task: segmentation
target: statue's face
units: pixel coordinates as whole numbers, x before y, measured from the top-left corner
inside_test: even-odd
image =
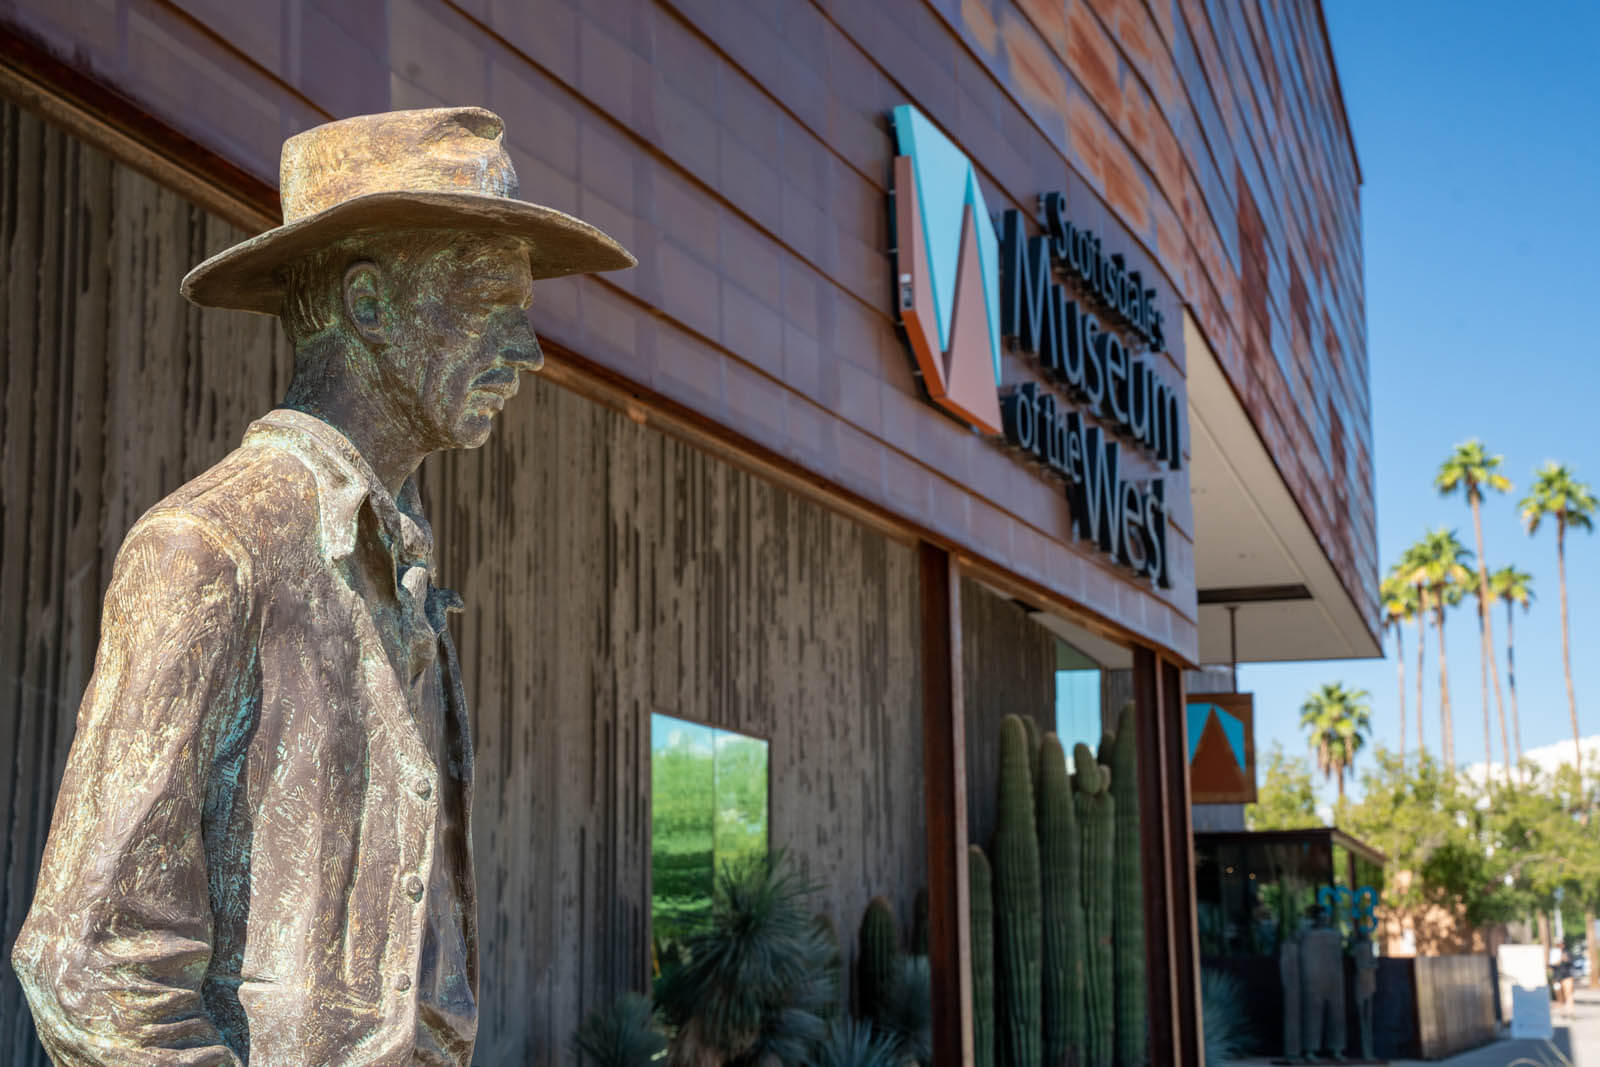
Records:
[[[384,390],[392,396],[429,450],[478,447],[487,440],[493,418],[517,391],[520,372],[540,369],[543,356],[526,314],[531,301],[532,280],[527,254],[522,244],[506,238],[469,236],[457,239],[420,262],[388,273],[370,263],[358,263],[346,273],[345,290],[354,318],[368,317],[385,342],[375,351]]]

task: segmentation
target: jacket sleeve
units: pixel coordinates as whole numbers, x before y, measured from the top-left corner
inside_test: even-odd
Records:
[[[216,735],[248,704],[254,643],[245,634],[249,621],[248,558],[232,539],[203,519],[180,512],[141,519],[119,553],[106,599],[94,672],[83,699],[30,913],[15,945],[14,966],[30,1002],[40,1038],[57,1064],[239,1064],[206,1012],[200,988],[212,954],[212,924],[202,820],[210,758]]]

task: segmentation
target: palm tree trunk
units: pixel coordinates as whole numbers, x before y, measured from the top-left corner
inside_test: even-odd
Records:
[[[1337,767],[1337,795],[1339,808],[1342,810],[1345,798],[1345,769],[1342,764]]]
[[[1564,545],[1565,519],[1558,514],[1557,522],[1558,573],[1559,577],[1562,632],[1562,645],[1566,687],[1569,703],[1571,723],[1575,744],[1575,764],[1581,787],[1582,777],[1582,752],[1570,656],[1567,585],[1564,561]]]
[[[1423,707],[1425,652],[1425,628],[1427,616],[1427,599],[1425,593],[1420,593],[1418,610],[1416,616],[1417,638],[1417,669],[1416,686],[1417,746],[1420,759],[1425,752],[1424,712]]]
[[[1436,606],[1436,628],[1439,650],[1440,710],[1441,718],[1442,747],[1446,766],[1452,773],[1455,769],[1456,762],[1453,744],[1453,728],[1448,681],[1447,654],[1445,632],[1445,612],[1446,608],[1442,595]]]
[[[1481,501],[1475,493],[1471,498],[1478,564],[1479,608],[1482,651],[1481,660],[1486,666],[1486,676],[1492,676],[1502,742],[1502,751],[1506,763],[1505,774],[1508,786],[1511,780],[1511,763],[1504,698],[1500,683],[1497,660],[1494,650],[1491,604],[1488,591],[1487,565],[1485,560],[1481,518]],[[1486,753],[1490,748],[1488,713],[1487,679],[1484,684],[1484,706]],[[1485,779],[1487,788],[1490,774],[1486,755]]]
[[[1492,746],[1491,723],[1487,689],[1487,665],[1481,662],[1481,673],[1483,677],[1483,700],[1482,713],[1485,744],[1485,755],[1484,782],[1486,791],[1490,788],[1492,781]],[[1484,612],[1480,606],[1480,631],[1482,631],[1482,619]]]
[[[1404,766],[1406,754],[1407,728],[1405,677],[1405,665],[1403,641],[1403,621],[1396,619],[1395,624],[1397,651],[1396,656],[1400,727],[1400,757],[1402,766]]]
[[[1512,717],[1512,738],[1515,744],[1516,763],[1519,768],[1522,760],[1519,713],[1515,684],[1514,653],[1514,605],[1508,599],[1507,604],[1507,658],[1508,668],[1507,675]]]

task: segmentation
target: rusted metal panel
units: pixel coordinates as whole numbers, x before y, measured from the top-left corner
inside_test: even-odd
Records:
[[[970,838],[966,821],[966,761],[962,675],[961,582],[959,566],[945,550],[927,543],[920,544],[921,640],[925,663],[923,678],[923,747],[929,879],[928,954],[932,973],[930,1046],[935,1067],[953,1067],[974,1062],[973,1002],[968,854]]]
[[[905,916],[925,876],[917,556],[913,549],[583,398],[535,379],[524,388],[486,449],[431,459],[422,477],[447,582],[461,590],[469,608],[455,623],[478,744],[476,839],[483,963],[479,1062],[566,1063],[566,1041],[584,1012],[649,975],[649,714],[659,711],[760,735],[770,742],[771,834],[824,889],[816,901],[848,943],[870,896],[887,893]],[[0,108],[1,367],[0,448],[0,794],[5,828],[0,937],[6,956],[30,901],[53,802],[98,637],[99,609],[116,546],[142,511],[233,449],[248,422],[282,397],[292,359],[273,319],[188,307],[177,293],[184,270],[243,234],[35,119]],[[0,1061],[43,1064],[7,961],[0,964]]]

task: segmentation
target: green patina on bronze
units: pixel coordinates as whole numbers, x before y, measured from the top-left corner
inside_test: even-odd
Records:
[[[448,108],[361,117],[317,127],[285,143],[281,179],[285,224],[211,258],[184,279],[184,294],[198,304],[280,315],[295,350],[295,373],[283,406],[254,423],[237,451],[151,509],[127,534],[107,593],[94,675],[85,694],[33,904],[12,956],[45,1046],[57,1063],[468,1063],[476,1031],[477,941],[471,850],[472,745],[456,652],[444,619],[460,598],[435,584],[433,542],[413,476],[429,453],[484,444],[494,417],[543,358],[525,313],[537,279],[633,265],[632,256],[599,230],[554,210],[520,201],[499,118],[479,108]]]

